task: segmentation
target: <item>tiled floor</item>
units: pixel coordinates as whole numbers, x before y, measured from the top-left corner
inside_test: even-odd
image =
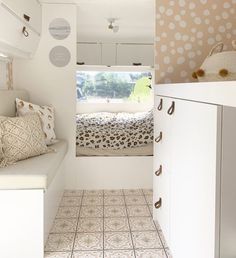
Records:
[[[152,221],[152,190],[146,189],[138,190],[121,190],[77,191],[66,190],[63,197],[53,226],[45,248],[45,258],[165,258],[169,257],[167,248],[158,225]]]

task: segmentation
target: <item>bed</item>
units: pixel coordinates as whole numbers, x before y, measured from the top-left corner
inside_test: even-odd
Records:
[[[147,111],[149,112],[127,113],[110,113],[106,112],[85,114],[77,114],[76,119],[76,155],[79,156],[148,156],[153,155],[153,115],[153,111]]]

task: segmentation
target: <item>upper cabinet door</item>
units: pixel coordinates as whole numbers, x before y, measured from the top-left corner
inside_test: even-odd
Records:
[[[152,44],[118,44],[117,47],[117,65],[121,65],[122,66],[126,65],[128,66],[132,65],[153,66],[154,64],[154,45]]]
[[[78,43],[77,46],[77,64],[80,65],[101,65],[102,60],[102,56],[101,44],[95,43]]]
[[[41,7],[40,3],[36,0],[2,0],[2,3],[20,18],[30,25],[36,32],[41,33],[41,28],[42,18]]]
[[[114,43],[103,43],[102,46],[102,65],[111,66],[116,65],[116,44]]]

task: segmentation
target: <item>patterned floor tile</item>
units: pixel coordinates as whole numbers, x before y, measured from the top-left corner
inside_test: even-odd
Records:
[[[74,248],[74,250],[78,251],[81,250],[85,251],[86,250],[92,251],[95,250],[102,250],[103,248],[103,234],[101,233],[77,233],[76,236]]]
[[[72,258],[103,258],[103,251],[75,251],[72,256]]]
[[[78,224],[77,232],[102,232],[103,230],[103,219],[101,218],[80,218]]]
[[[80,217],[83,218],[83,217],[88,218],[96,218],[103,217],[103,206],[82,206],[80,212]]]
[[[112,251],[105,251],[104,254],[104,258],[135,258],[134,251],[132,250],[114,250]]]
[[[71,252],[45,252],[44,257],[45,258],[71,258]]]
[[[127,215],[125,206],[105,206],[104,209],[104,217],[126,217]]]
[[[162,249],[151,249],[147,250],[135,250],[136,256],[136,258],[166,258],[166,255],[164,250]]]
[[[115,249],[119,250],[126,249],[132,249],[133,247],[130,233],[128,232],[112,232],[106,233],[105,231],[104,236],[104,249],[110,250]]]
[[[83,195],[83,190],[65,190],[64,192],[64,196],[67,197],[79,197]]]
[[[55,219],[55,220],[52,227],[51,232],[52,233],[71,233],[76,232],[77,219]]]
[[[76,218],[78,217],[80,208],[78,207],[59,207],[56,217],[57,218]]]
[[[85,190],[84,192],[84,196],[103,196],[103,192],[105,191],[102,190]]]
[[[121,190],[104,190],[104,196],[118,196],[116,195],[122,196],[123,195],[123,191]]]
[[[82,197],[63,197],[61,202],[60,205],[61,206],[67,206],[67,207],[69,206],[74,207],[79,206],[81,205],[81,201]]]
[[[133,195],[134,196],[139,195],[143,195],[143,193],[141,189],[125,189],[123,191],[125,196],[126,195]]]
[[[146,201],[144,197],[145,196],[125,196],[125,201],[127,205],[146,205]]]
[[[46,243],[45,250],[46,252],[67,251],[72,251],[73,243],[75,235],[74,233],[67,233],[63,234],[50,234],[48,238],[47,245]]]
[[[129,228],[128,219],[124,217],[122,218],[105,218],[104,221],[104,231],[127,231],[131,230]]]
[[[129,220],[131,231],[151,231],[156,230],[153,220],[151,217],[131,217]]]
[[[87,205],[85,206],[96,206],[103,205],[103,197],[101,196],[85,196],[84,198],[83,196],[82,204],[83,206]]]
[[[162,245],[157,232],[155,231],[147,231],[145,232],[133,232],[132,235],[134,243],[135,248],[137,249],[142,248],[142,249],[155,248],[162,248]]]
[[[138,205],[136,206],[127,206],[127,208],[128,216],[133,217],[138,217],[151,216],[150,212],[147,205]]]
[[[147,201],[148,205],[152,205],[153,203],[153,196],[151,195],[145,195],[146,203]]]
[[[142,189],[144,195],[153,195],[153,189]]]
[[[105,206],[109,205],[112,206],[123,205],[125,204],[124,199],[124,197],[122,196],[105,196],[104,199],[104,204]]]

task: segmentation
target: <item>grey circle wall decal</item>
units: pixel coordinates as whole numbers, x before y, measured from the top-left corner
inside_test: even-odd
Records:
[[[49,57],[50,61],[54,66],[59,67],[64,67],[70,62],[71,56],[70,52],[69,51],[66,47],[62,46],[57,46],[53,48],[52,48],[49,54]]]
[[[50,23],[49,28],[49,32],[53,38],[58,40],[62,40],[66,38],[70,35],[71,31],[71,29],[70,25],[68,21],[62,18],[56,18]]]

